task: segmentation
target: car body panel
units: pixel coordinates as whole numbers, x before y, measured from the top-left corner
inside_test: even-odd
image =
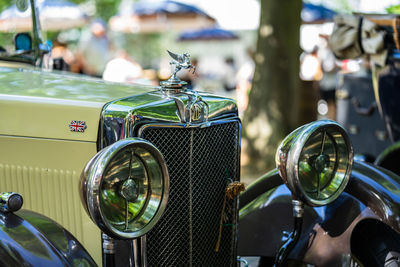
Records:
[[[46,217],[30,211],[20,210],[17,215],[12,213],[0,213],[0,264],[3,266],[95,266],[94,261],[77,240],[73,236],[60,226]]]
[[[46,215],[64,227],[82,242],[91,255],[96,259],[97,263],[101,263],[100,236],[100,231],[87,215],[81,203],[78,188],[80,174],[85,165],[97,151],[96,143],[80,141],[57,140],[53,139],[18,137],[0,136],[0,145],[1,149],[0,158],[0,187],[2,191],[18,192],[24,197],[24,209],[29,209]]]
[[[46,72],[39,69],[0,68],[0,79],[2,80],[1,89],[2,94],[13,95],[18,95],[26,97],[43,97],[53,99],[58,99],[78,101],[86,101],[104,104],[110,101],[132,95],[148,92],[155,89],[154,87],[106,82],[99,79],[83,75],[79,75],[61,72]]]
[[[69,140],[78,140],[96,142],[97,138],[99,119],[101,111],[102,105],[100,104],[95,105],[91,102],[81,103],[69,100],[63,100],[34,97],[28,97],[10,96],[1,96],[0,105],[1,120],[0,127],[1,135],[47,138]],[[83,132],[73,132],[69,129],[69,125],[72,120],[84,121],[88,128]]]
[[[349,182],[344,192],[333,202],[326,206],[318,207],[305,206],[303,227],[299,242],[288,257],[320,266],[337,266],[348,260],[350,256],[350,239],[352,231],[359,221],[368,218],[374,218],[386,224],[399,233],[400,211],[396,207],[400,202],[400,178],[389,171],[365,163],[355,162]],[[284,184],[276,185],[279,173],[275,171],[257,181],[258,186],[252,186],[243,196],[244,203],[241,207],[240,211],[238,249],[238,254],[242,256],[263,256],[274,257],[282,243],[293,229],[292,203],[292,194]],[[263,185],[265,191],[256,196],[259,185]]]
[[[33,69],[5,68],[0,68],[0,122],[0,135],[36,137],[71,140],[79,140],[96,142],[101,111],[105,104],[114,100],[135,94],[141,94],[155,89],[142,86],[132,86],[121,84],[107,83],[100,80],[84,76],[70,75],[62,73],[45,72]],[[87,128],[84,132],[71,132],[68,125],[72,120],[85,121]]]

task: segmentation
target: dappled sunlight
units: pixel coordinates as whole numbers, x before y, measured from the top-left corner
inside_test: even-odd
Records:
[[[248,137],[254,140],[254,142],[255,146],[260,148],[266,146],[268,142],[268,140],[272,133],[272,130],[270,125],[268,122],[268,118],[265,113],[259,113],[257,117],[253,118],[253,119],[247,126],[247,133]]]

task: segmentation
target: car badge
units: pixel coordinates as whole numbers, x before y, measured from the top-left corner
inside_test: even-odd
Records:
[[[84,121],[78,121],[74,120],[70,122],[69,127],[72,132],[84,132],[87,127],[86,122]]]
[[[201,118],[203,114],[203,110],[202,106],[197,103],[195,103],[191,108],[191,120],[193,121],[197,121]]]

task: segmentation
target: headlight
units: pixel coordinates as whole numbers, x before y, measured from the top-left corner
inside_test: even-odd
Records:
[[[169,177],[166,165],[162,155],[155,146],[144,140],[137,138],[132,138],[119,141],[103,149],[92,158],[81,173],[80,188],[82,202],[92,220],[98,225],[101,230],[111,237],[123,239],[130,239],[139,237],[145,234],[157,223],[166,207],[169,191]]]
[[[340,125],[333,121],[324,120],[308,124],[299,128],[286,137],[277,150],[276,161],[280,174],[286,184],[295,196],[306,203],[313,206],[319,206],[328,204],[336,199],[343,191],[349,179],[353,160],[353,150],[348,137],[345,131]]]

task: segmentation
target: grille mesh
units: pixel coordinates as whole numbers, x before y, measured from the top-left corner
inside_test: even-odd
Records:
[[[149,266],[233,266],[235,262],[235,238],[237,218],[237,203],[232,201],[226,203],[224,224],[219,252],[215,252],[224,197],[224,191],[228,183],[239,180],[239,136],[240,126],[238,121],[209,126],[205,128],[183,128],[153,127],[145,128],[141,137],[153,143],[163,154],[167,163],[170,176],[170,195],[166,210],[160,221],[147,235],[147,253]]]

